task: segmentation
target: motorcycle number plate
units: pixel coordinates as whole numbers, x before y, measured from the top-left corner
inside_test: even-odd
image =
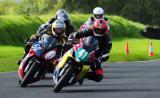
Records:
[[[49,51],[47,54],[46,52],[45,59],[49,60],[47,59],[51,59],[55,57],[56,53],[55,51]]]

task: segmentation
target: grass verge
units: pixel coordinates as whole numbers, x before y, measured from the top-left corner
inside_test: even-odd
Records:
[[[141,61],[148,60],[159,59],[160,57],[160,47],[159,40],[154,40],[142,38],[136,39],[129,39],[125,38],[125,39],[114,40],[113,42],[113,46],[111,52],[110,60],[108,61],[113,62],[121,62],[136,61]],[[152,42],[155,55],[152,57],[150,57],[148,56],[149,52],[149,46],[151,42]],[[129,55],[126,55],[125,52],[125,46],[128,41],[129,49]]]
[[[0,46],[0,72],[1,72],[16,71],[18,67],[18,65],[16,65],[16,62],[19,57],[22,57],[23,53],[23,48],[21,47],[5,46]]]

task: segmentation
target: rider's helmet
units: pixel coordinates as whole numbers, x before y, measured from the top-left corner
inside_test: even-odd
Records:
[[[98,40],[93,36],[87,36],[89,37],[85,37],[83,40],[83,48],[90,52],[97,49],[98,47]]]
[[[59,9],[56,13],[56,15],[58,15],[62,13],[68,13],[63,9]]]
[[[107,24],[105,20],[103,19],[96,19],[93,25],[93,31],[95,36],[103,36],[107,34]]]
[[[61,36],[65,33],[66,27],[64,22],[58,19],[56,19],[52,24],[52,31],[53,35],[57,36]]]
[[[56,14],[58,20],[59,19],[63,21],[64,21],[65,24],[69,23],[70,21],[68,14],[65,10],[62,9],[58,10]]]
[[[99,7],[97,7],[93,9],[93,13],[95,18],[98,19],[102,18],[104,14],[104,12],[103,8]]]

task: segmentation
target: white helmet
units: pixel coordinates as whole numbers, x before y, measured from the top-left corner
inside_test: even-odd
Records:
[[[97,7],[93,9],[93,13],[96,19],[97,18],[98,19],[103,17],[104,12],[103,8],[99,7]]]

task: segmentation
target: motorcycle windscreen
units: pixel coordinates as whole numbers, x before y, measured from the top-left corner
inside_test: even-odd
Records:
[[[83,40],[82,48],[86,50],[87,52],[91,53],[91,52],[96,50],[97,48],[98,50],[98,41],[95,37],[91,36],[87,37],[86,36]]]
[[[98,40],[93,36],[90,36],[83,38],[82,49],[78,50],[80,51],[77,55],[81,56],[82,54],[83,55],[81,59],[79,58],[80,61],[85,61],[92,62],[94,58],[94,54],[95,52],[98,48]],[[79,55],[80,53],[81,55]]]
[[[45,34],[41,37],[41,40],[40,40],[43,48],[45,51],[51,49],[51,48],[55,48],[56,46],[57,41],[54,36]]]
[[[41,57],[43,54],[45,52],[51,49],[51,48],[55,48],[56,46],[56,40],[53,36],[45,34],[43,35],[42,35],[41,39],[33,44],[32,47],[32,48],[35,52],[38,57]]]
[[[35,42],[32,46],[31,48],[34,52],[36,56],[40,57],[43,53],[43,49],[40,43],[39,42]]]

